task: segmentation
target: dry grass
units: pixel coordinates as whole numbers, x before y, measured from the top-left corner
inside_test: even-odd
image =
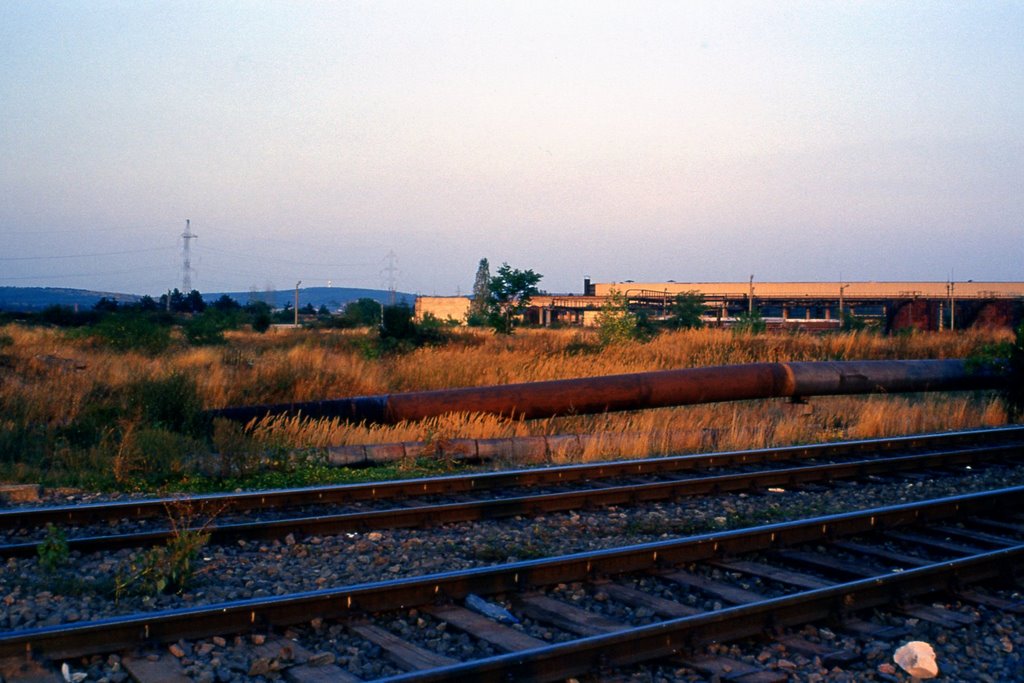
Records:
[[[731,450],[997,426],[1007,423],[1007,414],[1000,401],[986,393],[974,395],[937,395],[902,397],[819,397],[804,405],[777,400],[669,408],[591,416],[528,421],[513,421],[480,414],[451,414],[421,421],[379,426],[352,426],[336,420],[304,420],[297,418],[268,418],[255,426],[254,432],[259,440],[319,448],[349,445],[439,441],[449,439],[490,439],[575,433],[606,435],[586,442],[581,461],[625,456],[643,456],[712,450]]]
[[[182,374],[194,379],[202,405],[209,408],[241,404],[298,401],[382,393],[591,376],[653,370],[768,361],[942,358],[969,357],[986,345],[1010,339],[1009,332],[930,333],[887,337],[865,332],[826,335],[782,334],[739,336],[723,330],[669,331],[650,341],[600,347],[589,330],[525,330],[510,338],[471,330],[457,331],[447,346],[420,349],[404,355],[374,358],[365,334],[346,331],[295,331],[267,333],[232,332],[225,346],[198,348],[176,346],[158,357],[107,351],[88,338],[70,337],[57,330],[6,325],[0,331],[10,342],[0,347],[0,408],[5,416],[0,426],[71,425],[94,393],[116,390],[133,382]],[[464,413],[391,426],[352,425],[330,420],[273,419],[262,422],[251,431],[256,438],[296,448],[463,438],[498,438],[565,433],[637,434],[626,452],[641,455],[711,448],[730,449],[998,425],[1007,422],[1006,412],[990,394],[893,397],[843,397],[814,399],[809,410],[779,400],[676,408],[525,422]],[[610,457],[622,449],[621,436],[606,449],[598,438],[587,445],[583,459]]]

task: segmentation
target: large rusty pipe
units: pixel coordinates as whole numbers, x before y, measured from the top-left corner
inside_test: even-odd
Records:
[[[477,412],[531,418],[766,398],[829,395],[990,389],[1004,385],[1004,377],[970,368],[964,359],[765,363],[695,368],[491,386],[472,387],[268,405],[232,407],[211,411],[211,416],[246,422],[269,415],[301,415],[312,418],[331,418],[382,423],[416,420],[451,412]]]

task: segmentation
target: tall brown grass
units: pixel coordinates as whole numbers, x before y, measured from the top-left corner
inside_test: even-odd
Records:
[[[177,373],[193,378],[204,407],[308,400],[383,393],[602,375],[664,369],[770,361],[943,358],[969,357],[988,345],[1011,339],[1010,333],[983,331],[909,334],[889,337],[871,333],[739,335],[718,329],[665,332],[649,341],[600,346],[592,330],[524,330],[509,338],[475,330],[457,330],[448,345],[424,348],[402,355],[375,357],[365,333],[346,331],[294,331],[267,333],[231,332],[224,346],[192,348],[181,344],[158,356],[108,351],[88,338],[72,337],[57,330],[10,325],[0,328],[9,341],[0,350],[0,425],[71,425],[95,393],[116,390],[140,379],[162,379]],[[461,414],[390,426],[351,425],[334,420],[271,419],[252,427],[253,436],[298,448],[455,438],[490,438],[567,433],[638,433],[629,450],[636,456],[705,448],[730,449],[998,425],[1007,422],[1006,412],[990,393],[910,396],[817,398],[807,408],[780,401],[747,402],[527,421]],[[598,438],[582,457],[593,458],[617,455],[602,451]],[[678,435],[693,434],[690,442]]]

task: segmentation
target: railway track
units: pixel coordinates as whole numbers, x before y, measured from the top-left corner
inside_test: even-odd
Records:
[[[288,595],[1,633],[0,656],[57,658],[124,651],[165,642],[202,650],[209,641],[214,652],[227,649],[227,637],[244,633],[253,658],[296,680],[356,680],[328,648],[350,652],[362,649],[392,663],[377,671],[390,681],[549,681],[667,658],[699,666],[695,653],[705,644],[764,634],[805,623],[827,621],[831,628],[880,636],[885,627],[862,620],[870,610],[899,610],[921,619],[954,625],[970,619],[960,612],[914,602],[937,593],[955,596],[964,603],[1018,611],[1023,608],[975,585],[1016,579],[1024,561],[1024,486],[1008,488],[556,557]],[[456,652],[441,638],[425,638],[424,634],[450,631],[462,634],[448,642],[465,644]],[[153,662],[165,677],[179,661],[166,656]],[[402,618],[415,612],[427,628],[401,628]]]
[[[85,552],[108,551],[163,542],[183,528],[166,528],[166,516],[184,508],[192,519],[218,516],[205,526],[215,544],[244,539],[275,539],[297,534],[320,535],[375,529],[406,528],[619,505],[635,505],[699,495],[789,487],[917,471],[934,473],[955,468],[1013,461],[1024,455],[1024,428],[1010,428],[793,447],[542,468],[364,484],[90,504],[0,510],[0,557],[26,557],[35,555],[48,523],[67,529],[69,549]]]

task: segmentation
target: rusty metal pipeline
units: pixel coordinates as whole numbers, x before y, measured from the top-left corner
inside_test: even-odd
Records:
[[[301,415],[311,418],[339,418],[353,422],[389,423],[426,418],[452,412],[479,412],[527,419],[729,401],[784,397],[799,398],[822,395],[919,392],[992,389],[1004,386],[1006,379],[1000,375],[971,368],[964,359],[945,360],[903,360],[761,363],[681,369],[583,378],[354,397],[268,405],[229,407],[211,411],[210,416],[245,422],[271,415]]]

